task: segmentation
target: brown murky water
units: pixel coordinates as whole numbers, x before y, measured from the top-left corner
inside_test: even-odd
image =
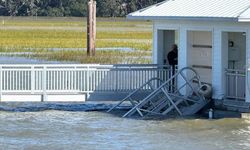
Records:
[[[94,112],[54,110],[36,111],[34,108],[35,112],[16,112],[14,109],[9,112],[3,111],[0,112],[0,149],[61,149],[74,149],[89,150],[109,149],[122,150],[126,149],[147,150],[157,149],[180,150],[244,150],[250,149],[250,120],[244,119],[224,119],[216,120],[194,119],[178,119],[156,120],[147,120],[125,119],[102,112]]]

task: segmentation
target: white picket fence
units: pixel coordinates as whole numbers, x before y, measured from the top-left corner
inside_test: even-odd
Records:
[[[144,83],[150,79],[155,77],[159,78],[163,80],[167,80],[171,74],[171,69],[169,66],[155,65],[0,65],[0,94],[38,94],[45,95],[59,93],[69,93],[73,94],[84,93],[88,94],[96,92],[126,92],[131,91],[138,88]]]

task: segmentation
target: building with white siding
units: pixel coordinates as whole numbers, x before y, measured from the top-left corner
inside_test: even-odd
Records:
[[[189,66],[195,68],[200,75],[203,82],[210,83],[213,88],[213,99],[241,99],[250,102],[250,73],[249,75],[250,63],[250,0],[167,0],[160,3],[132,13],[128,15],[128,19],[145,20],[151,20],[153,23],[153,63],[158,64],[163,64],[166,59],[167,54],[171,48],[172,44],[176,43],[179,47],[178,58],[178,67],[181,68]]]

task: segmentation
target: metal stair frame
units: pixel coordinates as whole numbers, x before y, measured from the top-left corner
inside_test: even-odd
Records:
[[[181,117],[183,114],[183,113],[179,107],[177,106],[183,102],[188,105],[188,103],[187,101],[194,103],[198,103],[201,101],[205,101],[205,100],[204,96],[200,95],[197,90],[196,91],[192,85],[192,83],[194,79],[198,80],[198,85],[200,88],[201,83],[199,79],[200,79],[199,75],[197,73],[194,69],[187,67],[185,67],[179,71],[173,76],[169,79],[157,89],[149,95],[143,100],[136,105],[124,115],[122,116],[125,117],[129,117],[135,113],[137,111],[142,118],[144,116],[143,111],[147,113],[158,114],[166,115],[167,114],[173,110],[176,110]],[[158,112],[170,103],[166,103],[166,104],[153,109],[154,110],[142,109],[142,108],[152,97],[157,95],[160,92],[158,91],[162,91],[165,95],[166,96],[168,101],[170,102],[171,106],[167,106],[169,107],[162,113],[160,113]],[[166,87],[168,90],[169,86],[169,83],[172,82],[173,79],[178,78],[179,74],[185,81],[185,84],[184,84],[177,89],[172,93],[166,91]],[[191,90],[192,94],[194,94],[199,97],[198,101],[181,95],[179,95],[181,89],[187,86],[188,86]],[[191,70],[194,74],[194,76],[190,79],[188,80],[183,73],[184,70]],[[176,98],[181,100],[174,101],[173,98]]]
[[[158,82],[160,86],[163,82],[160,78],[151,78],[151,79],[142,85],[137,89],[131,93],[123,99],[117,104],[108,110],[107,112],[110,112],[116,108],[120,106],[125,102],[127,101],[131,103],[131,107],[137,106],[135,105],[138,104],[140,101],[132,99],[133,94],[134,95],[141,90],[143,90],[144,87],[149,86],[152,91],[152,93],[155,89],[152,84],[152,82]]]

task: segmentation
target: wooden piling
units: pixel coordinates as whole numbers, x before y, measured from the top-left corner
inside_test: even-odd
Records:
[[[93,19],[93,46],[92,49],[93,47],[92,52],[92,56],[95,56],[96,46],[96,1],[94,1],[93,4],[93,17],[92,15]]]
[[[87,55],[90,56],[95,56],[95,49],[96,33],[96,1],[90,0],[88,3],[88,8],[87,25]]]

